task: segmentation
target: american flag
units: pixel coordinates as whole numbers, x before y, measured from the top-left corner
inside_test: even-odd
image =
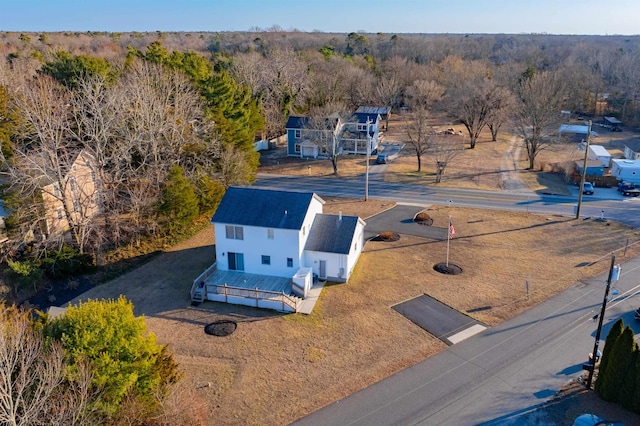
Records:
[[[455,237],[455,230],[453,225],[450,221],[449,228],[449,238],[451,238],[451,239]]]

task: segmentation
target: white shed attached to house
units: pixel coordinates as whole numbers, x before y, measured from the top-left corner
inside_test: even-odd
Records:
[[[611,154],[607,150],[607,149],[600,145],[590,145],[588,157],[592,160],[597,160],[601,162],[605,167],[610,167],[611,160],[612,158]]]
[[[305,248],[305,264],[313,268],[314,273],[321,279],[337,282],[346,282],[351,275],[364,244],[364,230],[365,222],[355,216],[320,214],[315,217]]]
[[[613,159],[612,161],[611,174],[619,180],[636,184],[640,184],[640,160]]]

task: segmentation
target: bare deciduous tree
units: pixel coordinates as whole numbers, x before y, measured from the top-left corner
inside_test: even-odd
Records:
[[[340,128],[339,124],[343,122],[346,116],[343,105],[337,104],[328,104],[323,107],[314,108],[310,111],[307,123],[304,130],[304,139],[316,145],[319,150],[319,155],[328,159],[332,164],[334,176],[338,174],[338,167],[339,159],[342,154],[342,150],[341,139],[339,134]]]
[[[432,80],[417,80],[405,90],[405,99],[408,105],[413,109],[421,108],[424,109],[429,110],[433,107],[434,103],[440,101],[443,97],[445,93],[445,88]]]
[[[513,128],[515,133],[524,140],[529,162],[529,169],[533,169],[536,156],[543,150],[547,148],[553,137],[557,134],[563,97],[563,84],[555,74],[546,71],[536,73],[530,77],[523,77],[517,89],[518,104],[514,111],[513,118]]]
[[[494,94],[494,102],[487,119],[487,125],[490,130],[492,137],[492,141],[497,141],[497,136],[500,129],[508,120],[509,115],[512,111],[515,105],[515,100],[512,93],[508,89],[501,87],[496,87]]]
[[[456,135],[450,136],[440,136],[434,139],[432,142],[429,150],[435,161],[436,169],[436,178],[435,182],[437,183],[441,182],[443,176],[446,168],[452,160],[464,152],[464,138]]]
[[[26,425],[63,424],[72,425],[89,423],[96,420],[92,415],[89,407],[97,394],[89,386],[91,375],[83,363],[73,368],[76,372],[69,382],[66,376],[68,366],[64,359],[63,349],[56,343],[47,344],[41,332],[33,326],[30,311],[20,311],[16,308],[2,306],[0,313],[0,423],[8,425]]]
[[[413,112],[411,121],[406,128],[406,133],[409,145],[416,156],[418,165],[418,172],[422,171],[422,157],[427,153],[433,132],[428,123],[428,110],[422,106],[418,106]]]
[[[475,148],[475,145],[480,134],[485,127],[491,124],[491,129],[494,142],[497,136],[498,131],[504,121],[504,113],[508,105],[509,99],[508,92],[502,88],[497,86],[491,80],[486,80],[473,86],[465,86],[463,90],[459,91],[459,97],[456,110],[469,135],[471,149]]]

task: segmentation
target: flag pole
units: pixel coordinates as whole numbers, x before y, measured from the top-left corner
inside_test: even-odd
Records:
[[[451,225],[451,217],[450,214],[448,218],[447,237],[447,245],[446,264],[447,269],[449,265],[449,247],[451,232],[450,233]]]

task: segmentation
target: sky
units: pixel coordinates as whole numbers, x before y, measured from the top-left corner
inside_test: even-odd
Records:
[[[84,31],[130,32],[176,31],[187,32],[247,31],[258,28],[263,29],[278,26],[286,30],[316,31],[345,33],[352,32],[377,33],[445,33],[468,34],[522,33],[628,35],[640,34],[640,0],[619,0],[611,3],[600,0],[369,0],[130,0],[4,0],[0,10],[0,31],[25,32]]]

